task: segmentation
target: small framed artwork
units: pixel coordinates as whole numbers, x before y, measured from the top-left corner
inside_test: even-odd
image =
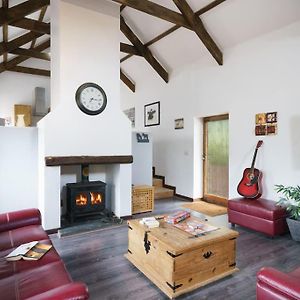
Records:
[[[267,123],[266,122],[266,114],[264,113],[260,113],[256,114],[256,125],[263,124]]]
[[[277,121],[277,112],[270,112],[266,113],[266,123],[276,123]]]
[[[178,129],[183,129],[184,127],[184,119],[182,118],[178,119],[175,119],[175,127],[173,128]]]
[[[255,119],[255,135],[276,135],[277,133],[277,112],[269,112],[265,113],[260,113],[256,114]]]
[[[267,133],[267,126],[265,125],[256,125],[255,130],[255,135],[257,136],[266,135]]]
[[[144,106],[144,126],[147,127],[152,126],[156,126],[160,124],[160,103],[159,101],[157,102],[151,103]]]

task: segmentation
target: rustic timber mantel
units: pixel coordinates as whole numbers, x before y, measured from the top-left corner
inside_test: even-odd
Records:
[[[53,166],[70,165],[91,164],[129,164],[133,162],[133,158],[132,155],[124,155],[120,156],[49,156],[45,157],[45,162],[46,166]]]

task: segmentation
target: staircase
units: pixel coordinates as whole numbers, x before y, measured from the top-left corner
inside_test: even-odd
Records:
[[[174,190],[167,188],[163,186],[164,184],[164,179],[154,177],[153,179],[154,193],[154,198],[155,200],[169,198],[174,196]]]

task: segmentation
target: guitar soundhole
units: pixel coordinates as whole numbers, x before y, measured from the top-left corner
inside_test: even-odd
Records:
[[[204,252],[203,256],[206,260],[207,259],[213,254],[211,253],[213,252],[209,251],[205,253]]]

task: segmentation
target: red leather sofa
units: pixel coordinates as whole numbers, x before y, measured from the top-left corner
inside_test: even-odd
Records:
[[[36,240],[48,244],[52,244],[47,234],[43,229],[41,225],[41,216],[39,210],[35,209],[28,209],[9,213],[0,214],[0,299],[11,300],[25,300],[53,300],[64,299],[81,300],[88,299],[88,292],[85,284],[73,282],[55,248],[53,246],[39,261],[26,261],[22,260],[16,261],[6,261],[5,256],[21,244]]]
[[[256,199],[238,198],[228,200],[228,220],[233,226],[236,224],[243,226],[256,231],[261,232],[273,237],[274,236],[284,234],[288,230],[286,222],[286,218],[287,214],[286,209],[276,205],[274,201],[261,198]]]
[[[298,268],[293,271],[289,273],[283,273],[273,268],[265,267],[260,270],[257,275],[257,300],[300,300],[300,268]]]

